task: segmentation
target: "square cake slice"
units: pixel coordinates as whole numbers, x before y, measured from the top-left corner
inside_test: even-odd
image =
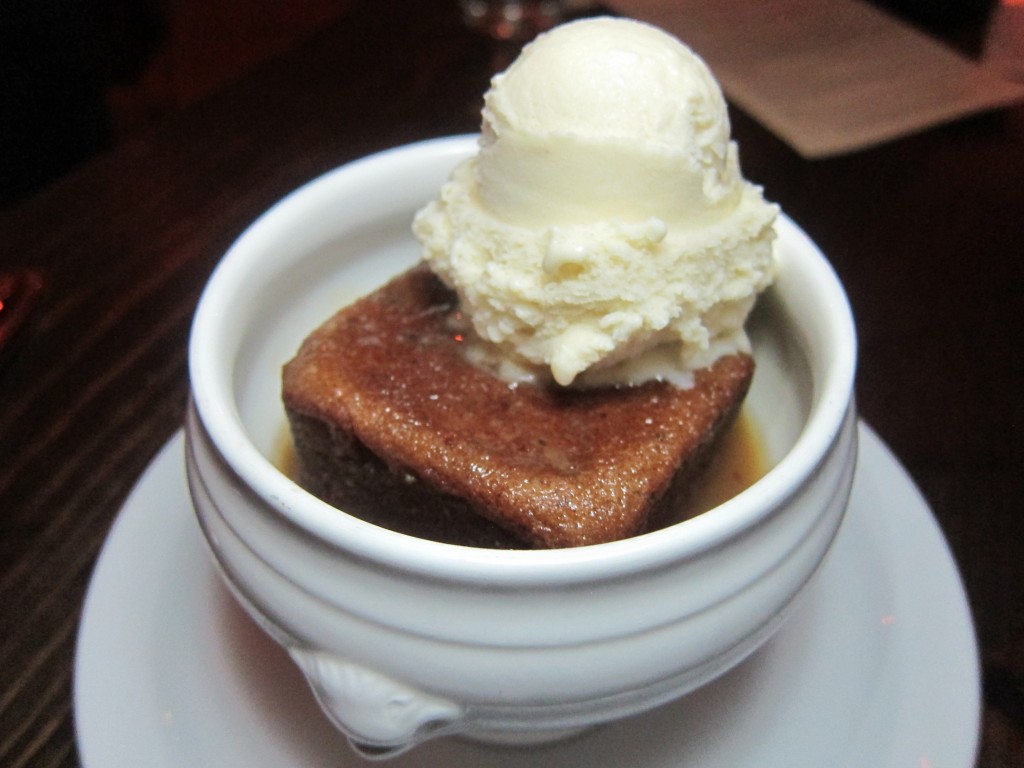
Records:
[[[728,355],[696,374],[696,385],[686,390],[661,381],[620,388],[570,390],[508,383],[473,365],[462,352],[455,296],[424,266],[418,266],[340,312],[311,334],[283,371],[283,397],[295,446],[300,485],[343,511],[385,527],[428,539],[475,546],[537,548],[571,547],[623,539],[657,526],[679,508],[717,438],[737,415],[753,375],[754,363],[749,355]]]

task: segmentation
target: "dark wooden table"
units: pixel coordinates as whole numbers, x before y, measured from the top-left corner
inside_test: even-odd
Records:
[[[339,24],[212,99],[95,161],[49,190],[0,216],[0,267],[29,266],[41,270],[47,283],[34,319],[0,367],[0,765],[17,768],[76,765],[71,703],[71,678],[76,629],[89,576],[110,525],[131,486],[159,448],[180,428],[187,390],[186,348],[190,319],[205,279],[227,246],[256,215],[294,187],[350,159],[411,140],[476,130],[481,96],[500,55],[463,29],[451,2],[356,3]],[[1024,107],[962,121],[865,152],[826,161],[806,162],[744,114],[733,114],[745,171],[819,242],[846,282],[861,334],[859,402],[864,419],[888,442],[924,491],[961,567],[974,612],[984,672],[984,725],[980,766],[1024,766],[1024,407],[1022,365],[1024,267]]]

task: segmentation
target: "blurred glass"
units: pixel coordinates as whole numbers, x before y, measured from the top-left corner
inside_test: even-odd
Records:
[[[567,3],[560,0],[459,0],[464,20],[468,27],[493,39],[501,41],[524,42],[561,22],[565,16]]]

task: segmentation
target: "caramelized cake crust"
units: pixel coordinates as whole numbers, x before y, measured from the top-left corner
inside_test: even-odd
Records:
[[[285,366],[283,395],[298,458],[300,484],[330,504],[384,527],[439,541],[489,547],[569,547],[610,541],[645,532],[680,505],[716,438],[735,417],[749,386],[755,364],[749,355],[729,355],[696,374],[696,386],[685,390],[660,381],[632,387],[574,390],[508,384],[465,360],[453,320],[456,298],[429,270],[420,265],[335,315],[306,339],[296,357]]]

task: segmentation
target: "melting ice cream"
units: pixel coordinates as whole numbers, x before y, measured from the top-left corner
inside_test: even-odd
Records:
[[[438,197],[417,214],[413,226],[430,267],[456,292],[491,364],[506,378],[549,377],[559,384],[631,383],[653,377],[668,377],[685,385],[689,374],[725,354],[750,349],[743,325],[758,293],[770,284],[773,272],[773,223],[779,209],[765,201],[760,188],[743,179],[722,93],[706,64],[679,40],[654,27],[631,20],[600,18],[565,24],[535,39],[505,73],[496,75],[486,96],[479,152],[456,168]]]

